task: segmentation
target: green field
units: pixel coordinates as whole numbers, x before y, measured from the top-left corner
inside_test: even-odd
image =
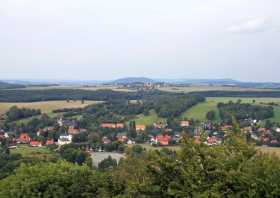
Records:
[[[191,118],[199,120],[205,120],[206,114],[209,111],[213,110],[217,112],[216,114],[217,116],[217,120],[219,120],[217,105],[220,102],[227,102],[231,101],[235,102],[240,99],[241,99],[243,103],[253,103],[253,100],[255,100],[255,104],[265,103],[274,102],[280,104],[280,98],[245,98],[227,97],[208,97],[205,102],[196,105],[188,110],[182,114],[181,118]],[[274,106],[274,117],[270,119],[271,121],[280,122],[280,107]]]
[[[149,115],[146,116],[142,114],[138,115],[136,119],[135,120],[136,124],[142,124],[148,126],[150,126],[157,121],[163,121],[164,123],[165,119],[158,117],[157,113],[153,110],[151,110],[149,114]]]
[[[41,102],[37,102],[21,103],[0,103],[0,114],[2,114],[6,112],[7,110],[13,106],[16,106],[20,108],[25,108],[40,109],[42,112],[43,113],[51,114],[53,110],[65,108],[81,108],[85,107],[89,105],[98,103],[98,101],[85,101],[83,105],[81,102],[82,101],[69,101],[71,102],[63,101],[45,101]]]

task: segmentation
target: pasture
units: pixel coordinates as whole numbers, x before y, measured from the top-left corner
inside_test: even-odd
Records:
[[[208,97],[205,102],[197,104],[182,114],[181,118],[191,118],[199,120],[205,120],[206,115],[208,111],[214,110],[216,112],[217,118],[215,119],[219,120],[217,105],[220,101],[225,103],[231,101],[235,102],[240,99],[243,103],[248,103],[252,104],[261,105],[261,103],[268,103],[272,102],[276,103],[280,105],[280,98],[246,98],[226,97]],[[280,122],[280,106],[274,106],[274,117],[270,119],[271,121]]]
[[[20,103],[0,103],[0,114],[3,114],[13,106],[16,106],[20,108],[26,108],[39,109],[44,113],[50,114],[53,110],[67,108],[81,108],[85,107],[89,105],[98,103],[98,101],[84,101],[84,104],[81,103],[81,101],[68,101],[70,102],[64,101],[41,101],[43,102],[38,102]]]
[[[187,86],[187,85],[185,86],[167,86],[159,88],[159,90],[163,91],[172,92],[185,93],[194,92],[213,91],[263,91],[261,92],[270,91],[276,91],[272,89],[250,88],[248,88],[229,86],[223,86],[215,85],[211,86],[207,85],[191,85]]]
[[[149,115],[144,115],[142,114],[138,115],[136,119],[135,120],[136,124],[142,124],[148,126],[150,126],[157,121],[163,121],[164,123],[165,119],[158,117],[157,113],[153,110],[152,109],[149,113]]]

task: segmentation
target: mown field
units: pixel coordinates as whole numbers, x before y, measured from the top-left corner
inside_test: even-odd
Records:
[[[205,85],[191,85],[189,86],[168,86],[160,88],[159,90],[163,91],[172,92],[179,92],[184,93],[195,92],[214,91],[259,91],[263,92],[270,91],[275,91],[274,89],[270,89],[252,88],[235,87],[227,86],[221,86],[217,85],[213,86]]]
[[[91,104],[95,104],[99,102],[95,101],[85,101],[83,105],[81,102],[82,101],[69,101],[71,102],[63,101],[42,101],[44,102],[39,102],[21,103],[0,103],[0,114],[2,114],[6,112],[9,108],[13,106],[17,106],[20,108],[28,108],[39,109],[44,113],[51,113],[53,110],[65,108],[82,108],[87,106]]]
[[[144,115],[142,114],[137,116],[137,118],[135,120],[136,124],[142,124],[148,126],[154,125],[152,124],[158,121],[163,121],[164,123],[165,119],[158,117],[157,113],[153,110],[151,110],[149,114],[150,115]]]
[[[280,98],[246,98],[226,97],[208,97],[205,102],[196,105],[188,110],[182,114],[181,118],[191,118],[201,120],[205,120],[206,114],[208,111],[213,110],[217,112],[218,112],[217,105],[220,102],[227,102],[231,101],[235,102],[240,99],[244,103],[249,103],[253,104],[253,101],[255,101],[255,104],[261,105],[261,103],[268,103],[273,102],[279,104],[280,104]],[[270,119],[271,121],[280,122],[280,106],[274,106],[274,117]],[[216,119],[218,120],[220,119],[218,115],[218,113],[216,113],[217,117]]]

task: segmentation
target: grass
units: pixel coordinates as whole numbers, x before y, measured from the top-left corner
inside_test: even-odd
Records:
[[[148,116],[147,114],[146,116],[142,114],[138,115],[136,119],[135,120],[136,124],[142,124],[148,126],[150,126],[157,121],[163,121],[164,123],[165,119],[163,118],[158,117],[157,113],[153,110],[151,110]]]
[[[43,112],[41,113],[48,113],[46,114],[52,113],[53,110],[65,108],[82,108],[87,106],[91,104],[95,104],[99,102],[95,101],[85,101],[83,105],[81,102],[82,101],[75,101],[77,102],[71,101],[69,103],[66,101],[44,101],[42,102],[38,102],[20,103],[0,103],[0,115],[2,112],[2,114],[6,112],[7,110],[13,106],[17,106],[20,108],[28,108],[39,109]]]
[[[209,111],[213,110],[216,112],[217,118],[215,119],[219,120],[217,105],[220,102],[226,102],[224,103],[231,101],[235,102],[240,99],[241,99],[243,103],[249,103],[253,104],[253,100],[255,100],[255,104],[260,105],[260,103],[265,103],[274,102],[280,104],[280,98],[246,98],[226,97],[208,97],[205,102],[201,103],[198,104],[188,110],[181,115],[182,118],[191,118],[199,120],[205,120],[206,118],[206,113]],[[276,106],[274,106],[274,117],[269,120],[276,122],[280,122],[280,107]]]
[[[20,154],[24,157],[28,157],[33,155],[42,154],[50,154],[52,153],[48,148],[43,146],[44,147],[31,147],[27,145],[23,145],[24,144],[20,145],[17,145],[19,146],[15,149],[11,149],[11,152],[14,153]]]

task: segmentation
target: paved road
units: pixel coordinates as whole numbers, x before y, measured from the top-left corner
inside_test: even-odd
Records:
[[[109,157],[110,156],[114,159],[118,160],[117,161],[118,163],[120,159],[123,158],[124,158],[124,154],[117,153],[113,152],[92,152],[91,154],[93,162],[93,165],[97,167],[98,167],[98,164],[103,160]]]

